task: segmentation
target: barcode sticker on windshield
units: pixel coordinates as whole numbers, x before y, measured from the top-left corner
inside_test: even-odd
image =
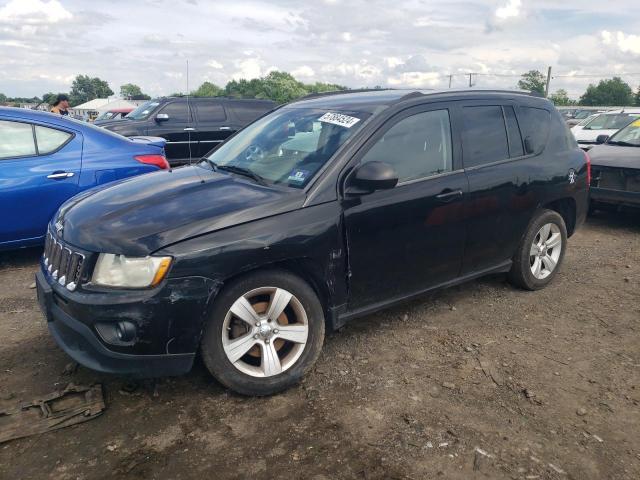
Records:
[[[323,116],[319,118],[319,121],[336,125],[341,126],[346,128],[350,128],[361,120],[358,118],[343,114],[336,113],[330,112],[326,112]]]

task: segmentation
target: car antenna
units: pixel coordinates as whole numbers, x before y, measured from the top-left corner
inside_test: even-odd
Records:
[[[192,161],[191,138],[191,133],[193,129],[191,122],[192,122],[192,118],[190,106],[190,101],[189,78],[189,61],[187,58],[186,63],[186,82],[187,114],[187,127],[186,129],[188,136],[189,166],[192,166]],[[197,170],[199,178],[201,183],[204,183],[204,180],[200,174],[200,170]]]

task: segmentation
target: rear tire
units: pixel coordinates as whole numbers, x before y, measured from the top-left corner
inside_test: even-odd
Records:
[[[512,284],[527,290],[538,290],[543,288],[551,282],[557,273],[563,260],[567,244],[567,232],[565,223],[561,215],[551,210],[542,210],[532,219],[513,259],[513,264],[509,274],[509,279]]]
[[[231,282],[216,298],[204,331],[201,343],[202,358],[209,371],[220,383],[241,394],[252,396],[270,395],[286,389],[298,382],[313,365],[319,356],[324,341],[325,321],[322,307],[313,289],[302,279],[286,271],[274,270],[251,273]]]

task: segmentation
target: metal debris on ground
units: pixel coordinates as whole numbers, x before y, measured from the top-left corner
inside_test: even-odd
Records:
[[[102,385],[98,384],[89,387],[70,384],[63,390],[55,392],[44,397],[12,407],[0,410],[0,443],[15,439],[42,433],[81,423],[97,417],[105,410]]]

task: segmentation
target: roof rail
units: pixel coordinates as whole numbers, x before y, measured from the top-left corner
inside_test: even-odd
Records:
[[[339,90],[335,90],[324,92],[314,92],[306,95],[295,100],[297,101],[309,99],[328,96],[346,94],[356,93],[371,92],[383,91],[396,90],[392,88],[363,88],[361,89],[353,89]]]

